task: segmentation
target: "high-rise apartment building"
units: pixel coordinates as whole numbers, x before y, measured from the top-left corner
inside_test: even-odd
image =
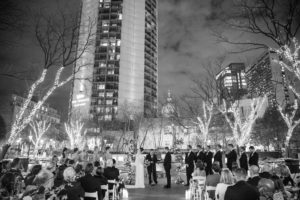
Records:
[[[229,65],[216,75],[217,85],[219,92],[219,103],[220,103],[224,100],[233,102],[237,100],[240,100],[243,96],[247,94],[247,86],[245,76],[245,67],[244,63],[231,63]]]
[[[79,114],[83,118],[103,120],[112,120],[116,118],[118,112],[124,104],[134,106],[135,112],[142,112],[147,116],[151,115],[156,113],[157,107],[158,64],[158,41],[157,18],[157,0],[83,0],[82,4],[81,27],[79,35],[78,46],[79,49],[89,35],[93,36],[95,40],[94,44],[83,55],[77,62],[75,68],[76,73],[73,87],[72,112]],[[88,27],[92,24],[91,28]]]
[[[272,105],[276,105],[277,103],[281,105],[285,105],[290,104],[293,96],[292,92],[288,88],[286,78],[286,72],[278,63],[274,62],[275,59],[278,60],[278,55],[269,51],[266,51],[251,65],[246,69],[246,76],[248,87],[248,95],[252,98],[267,95],[269,104]]]

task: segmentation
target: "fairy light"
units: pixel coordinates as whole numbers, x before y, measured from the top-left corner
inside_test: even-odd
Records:
[[[288,146],[294,130],[300,123],[300,119],[296,120],[295,119],[296,113],[298,109],[298,101],[296,100],[294,101],[293,110],[291,114],[283,112],[283,108],[279,105],[278,104],[278,109],[287,126],[288,129],[285,140],[285,144],[286,148]]]
[[[51,123],[44,121],[39,121],[35,120],[31,122],[29,124],[33,132],[35,137],[31,137],[31,140],[34,145],[34,152],[37,152],[39,144],[41,141],[41,139],[46,132],[47,132],[51,125]],[[36,154],[37,153],[33,154],[36,155]]]
[[[209,131],[209,127],[211,122],[213,111],[213,104],[203,101],[203,105],[202,103],[203,109],[203,115],[202,117],[200,116],[197,117],[197,122],[193,122],[198,125],[199,128],[203,135],[204,139],[204,144],[206,144],[207,139]]]
[[[27,125],[31,122],[36,114],[40,109],[45,102],[54,91],[68,82],[72,79],[72,75],[66,78],[65,80],[61,81],[60,80],[61,75],[64,69],[63,65],[57,70],[53,84],[43,97],[41,100],[34,104],[33,108],[31,109],[28,108],[31,101],[33,95],[37,88],[45,79],[45,77],[48,71],[47,69],[44,69],[40,77],[30,88],[28,95],[26,99],[22,105],[20,111],[15,115],[17,116],[14,122],[13,123],[10,133],[10,138],[9,136],[8,143],[10,144],[14,142],[19,133],[25,129]],[[28,115],[26,116],[24,115],[26,110],[30,110]]]
[[[232,131],[234,140],[235,140],[236,144],[240,146],[245,145],[245,144],[250,138],[252,129],[255,122],[259,115],[258,116],[258,111],[260,111],[265,103],[267,99],[266,95],[262,98],[258,98],[251,101],[251,107],[249,115],[244,119],[242,117],[240,113],[240,109],[237,101],[227,108],[227,105],[224,99],[223,104],[223,108],[218,109],[220,110],[220,111],[224,116]],[[228,113],[232,113],[234,120],[232,120],[228,117]]]
[[[69,124],[67,123],[64,124],[66,132],[70,140],[71,149],[72,148],[76,147],[74,146],[79,146],[80,142],[81,144],[83,140],[83,135],[84,137],[87,131],[85,130],[83,134],[81,134],[84,124],[78,120],[71,120]]]

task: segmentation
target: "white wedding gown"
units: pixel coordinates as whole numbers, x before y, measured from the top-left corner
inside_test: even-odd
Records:
[[[144,157],[143,155],[138,153],[139,154],[136,154],[135,164],[134,162],[136,172],[135,177],[135,188],[145,188],[144,179]]]

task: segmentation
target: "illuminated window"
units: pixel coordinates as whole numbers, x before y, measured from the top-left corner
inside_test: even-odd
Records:
[[[122,14],[119,14],[119,20],[123,19],[122,18]]]
[[[104,3],[104,8],[110,8],[110,3]]]
[[[107,27],[105,26],[109,26],[109,21],[102,21],[102,26]]]
[[[117,46],[120,46],[121,44],[121,40],[117,40]]]
[[[106,64],[103,62],[101,62],[99,66],[102,67],[106,67]]]
[[[98,89],[105,89],[105,84],[99,84]]]
[[[100,46],[108,46],[108,41],[101,41]]]
[[[111,120],[112,118],[112,116],[110,115],[105,115],[105,120]]]
[[[113,92],[107,92],[106,95],[106,97],[113,97]]]
[[[104,92],[100,92],[99,95],[99,97],[104,97],[105,95],[105,93]]]
[[[107,72],[108,75],[113,75],[114,73],[114,69],[109,69]]]
[[[106,104],[108,105],[112,105],[113,101],[111,100],[106,100]]]

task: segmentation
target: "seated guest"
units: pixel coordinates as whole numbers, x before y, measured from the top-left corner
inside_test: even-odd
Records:
[[[275,190],[274,182],[271,179],[261,178],[258,184],[258,188],[260,195],[260,200],[273,200],[273,197]]]
[[[42,167],[41,165],[34,165],[30,171],[30,173],[26,176],[24,181],[25,185],[25,186],[32,185],[33,185],[33,181],[38,173],[41,171]]]
[[[102,198],[101,188],[101,184],[100,179],[95,178],[92,174],[94,168],[92,163],[88,163],[85,169],[85,176],[81,177],[79,180],[85,192],[92,193],[97,192],[98,194],[98,199],[101,200]]]
[[[76,175],[76,179],[83,177],[85,175],[83,170],[83,166],[81,164],[77,164],[75,168]]]
[[[55,155],[53,155],[51,162],[47,165],[47,169],[53,173],[54,175],[56,171],[56,170],[58,166],[57,162],[58,164],[58,157]]]
[[[69,157],[70,160],[74,160],[75,164],[79,159],[79,149],[78,148],[74,148],[73,152]]]
[[[220,169],[221,171],[219,164],[215,163],[212,164],[212,169],[213,173],[212,175],[208,175],[206,179],[206,185],[209,186],[213,186],[215,187],[220,181]]]
[[[50,191],[54,184],[53,176],[54,177],[53,173],[46,169],[42,169],[36,176],[34,180],[33,179],[33,184],[39,187],[42,187],[46,189],[44,190]]]
[[[232,170],[230,171],[233,171],[239,168],[238,165],[238,163],[237,162],[233,162],[232,165]]]
[[[218,163],[214,163],[213,162],[212,167],[213,174],[207,176],[206,181],[206,186],[209,186],[216,187],[217,185],[220,181],[220,167]],[[212,198],[215,196],[215,192],[213,191],[208,191],[209,197]]]
[[[272,171],[272,166],[268,163],[267,163],[261,168],[261,172],[259,174],[260,177],[263,178],[270,179],[272,175],[273,174],[271,174],[273,170]]]
[[[277,175],[273,175],[271,178],[271,179],[274,183],[275,192],[274,193],[273,197],[275,200],[286,199],[291,196],[291,194],[285,190],[284,185],[282,181]]]
[[[198,160],[196,164],[196,168],[192,174],[193,177],[201,176],[206,177],[205,166],[203,162],[199,160]]]
[[[96,171],[96,175],[94,177],[98,179],[99,179],[101,185],[107,185],[108,183],[107,179],[103,174],[104,171],[102,167],[98,167]],[[101,190],[102,196],[103,198],[105,195],[106,190]]]
[[[14,189],[15,177],[13,173],[6,173],[1,177],[0,188],[0,199],[6,199],[4,198],[10,199],[10,195],[11,196],[18,193]]]
[[[233,172],[236,181],[235,185],[229,186],[228,186],[226,191],[225,194],[224,200],[258,200],[260,195],[257,189],[246,182],[246,180],[247,174],[245,170],[241,168],[239,168],[234,171]]]
[[[296,185],[295,184],[294,181],[291,177],[291,173],[289,168],[287,168],[289,167],[285,165],[281,165],[281,175],[283,178],[283,182],[284,186],[286,186],[290,184],[292,186]]]
[[[99,161],[95,161],[94,164],[94,166],[93,175],[97,174],[96,173],[97,168],[100,167],[100,162]]]
[[[223,168],[221,172],[220,183],[217,184],[215,192],[215,200],[224,200],[225,193],[227,189],[227,187],[234,184],[234,179],[232,173],[228,168]]]
[[[61,186],[64,182],[64,175],[63,177],[64,170],[68,167],[67,163],[70,161],[67,159],[66,158],[65,163],[58,167],[55,173],[54,182],[54,187],[58,187]]]
[[[10,170],[9,168],[8,172],[13,173],[16,175],[17,175],[23,179],[23,177],[21,171],[21,160],[18,158],[14,158],[10,165]]]
[[[257,187],[258,185],[258,183],[261,178],[259,175],[259,170],[258,166],[254,165],[251,165],[249,170],[250,174],[250,177],[249,177],[247,182],[253,186]]]
[[[57,195],[60,196],[63,194],[65,194],[66,195],[68,200],[83,200],[85,193],[85,192],[80,183],[76,181],[76,175],[75,170],[71,167],[69,167],[65,169],[63,173],[64,180],[65,180],[67,184],[65,185],[63,190]]]
[[[112,159],[108,159],[106,163],[106,167],[107,166],[104,170],[104,176],[109,180],[119,180],[119,170],[117,168],[113,167],[113,161]]]

